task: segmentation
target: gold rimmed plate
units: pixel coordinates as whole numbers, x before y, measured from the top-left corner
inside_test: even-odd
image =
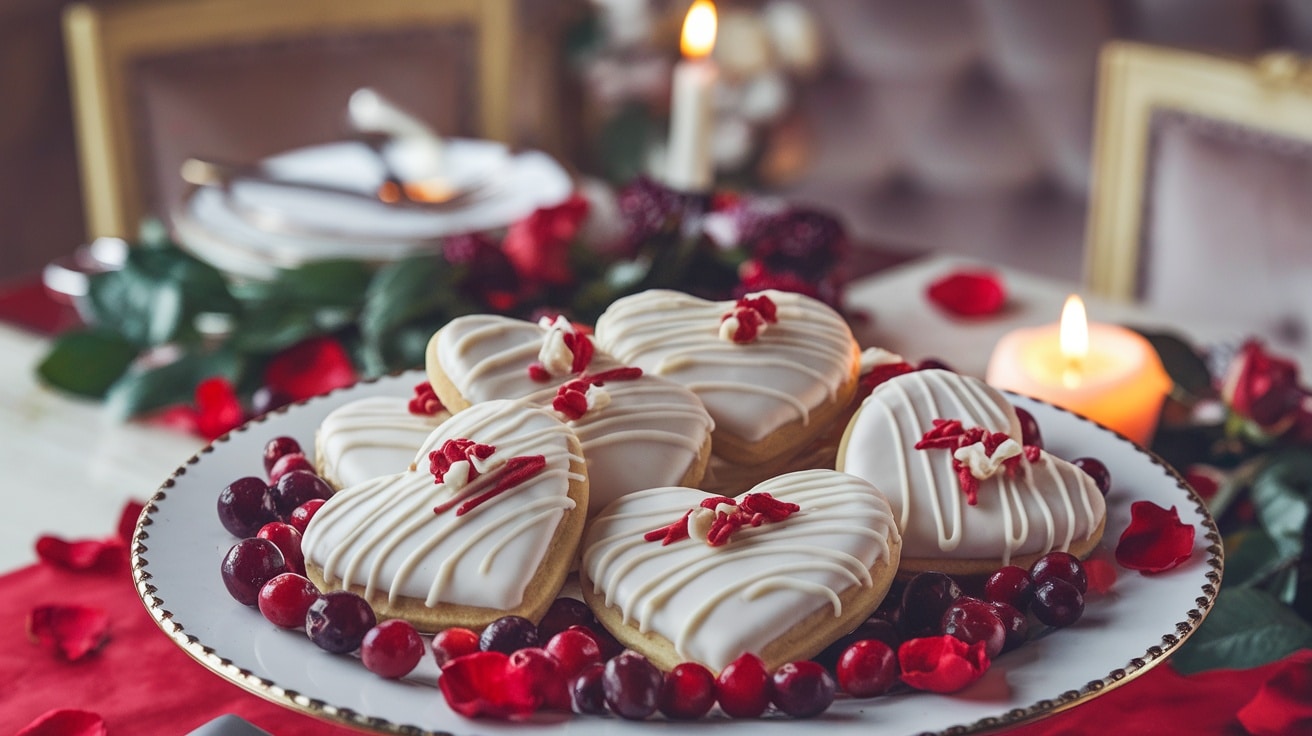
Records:
[[[228,595],[218,574],[221,557],[236,540],[220,525],[214,510],[218,491],[238,476],[262,474],[262,446],[272,437],[288,434],[312,449],[315,429],[328,412],[347,401],[374,395],[407,396],[423,374],[414,372],[361,384],[278,411],[222,437],[182,465],[153,496],[139,521],[133,546],[133,571],[138,593],[161,630],[203,666],[268,700],[321,718],[382,733],[429,734],[606,734],[642,730],[645,725],[607,718],[546,714],[525,724],[467,720],[449,710],[435,687],[437,672],[429,656],[409,679],[391,682],[371,674],[355,658],[325,653],[298,631],[280,630]],[[1110,594],[1090,597],[1083,618],[1071,628],[1049,632],[998,658],[986,676],[963,692],[948,696],[914,692],[868,700],[839,699],[821,718],[828,734],[961,734],[981,732],[1033,720],[1080,705],[1160,664],[1202,621],[1214,601],[1221,577],[1223,553],[1216,527],[1201,501],[1179,476],[1156,457],[1114,433],[1068,412],[1025,397],[1010,397],[1037,418],[1049,450],[1066,458],[1089,456],[1101,459],[1113,474],[1106,535],[1097,554],[1108,555],[1129,521],[1130,503],[1143,499],[1177,511],[1197,532],[1191,559],[1176,569],[1151,577],[1118,567],[1118,579]],[[742,722],[712,717],[685,727],[704,730],[796,734],[818,725],[781,718]]]

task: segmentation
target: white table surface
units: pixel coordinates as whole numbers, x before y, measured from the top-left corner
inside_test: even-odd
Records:
[[[205,444],[201,439],[136,423],[120,423],[110,418],[97,403],[68,397],[40,385],[34,370],[48,348],[49,340],[0,324],[0,468],[5,484],[0,522],[0,573],[35,562],[34,541],[47,532],[67,539],[102,538],[114,533],[119,512],[129,499],[146,500],[175,469]],[[887,348],[913,361],[934,357],[965,373],[982,377],[994,342],[1012,328],[1057,321],[1064,298],[1078,287],[1013,271],[1000,271],[1009,291],[1009,303],[1001,314],[969,321],[946,316],[926,301],[925,286],[936,277],[976,264],[948,257],[931,257],[890,269],[850,285],[849,304],[870,313],[872,322],[857,329],[862,345]],[[1140,309],[1086,298],[1090,320],[1164,326]],[[1171,325],[1189,339],[1205,341],[1231,337],[1204,326]]]

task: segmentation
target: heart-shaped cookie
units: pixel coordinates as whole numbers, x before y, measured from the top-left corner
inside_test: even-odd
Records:
[[[627,368],[593,347],[590,339],[567,322],[540,324],[491,315],[469,315],[452,320],[434,335],[429,344],[426,363],[430,381],[444,405],[457,413],[472,404],[497,399],[520,399],[548,409],[574,384],[581,410],[562,416],[580,439],[588,468],[591,512],[596,512],[614,499],[636,490],[669,485],[695,485],[700,481],[710,454],[712,421],[697,397],[676,383]],[[567,335],[583,355],[578,361],[563,341]],[[564,356],[558,367],[552,356],[553,347]],[[573,383],[590,378],[586,386]]]
[[[376,396],[348,402],[329,413],[316,432],[316,466],[321,476],[336,488],[346,488],[380,476],[392,475],[407,468],[414,459],[417,450],[434,430],[451,415],[439,407],[434,407],[431,412],[414,409],[415,400],[396,396]]]
[[[1021,447],[1021,427],[1012,404],[999,392],[978,379],[942,370],[920,370],[902,375],[878,385],[853,417],[840,447],[837,468],[870,481],[887,495],[904,538],[903,575],[931,569],[966,574],[986,573],[1008,564],[1028,565],[1051,550],[1067,550],[1079,556],[1086,556],[1100,540],[1105,522],[1105,503],[1092,478],[1075,466],[1042,450]]]
[[[587,481],[578,441],[572,431],[549,412],[517,402],[491,400],[451,417],[428,436],[413,459],[413,470],[376,478],[335,493],[316,513],[301,540],[309,577],[323,590],[343,588],[357,591],[371,601],[379,618],[405,618],[425,632],[455,626],[479,628],[504,615],[515,614],[536,620],[547,610],[569,572],[582,531],[587,501]]]
[[[822,302],[800,294],[771,290],[749,295],[738,301],[712,302],[674,291],[650,290],[615,301],[596,322],[597,345],[620,361],[682,384],[697,394],[715,422],[712,452],[732,463],[748,464],[796,454],[838,415],[856,390],[859,362],[859,347],[843,317]]]
[[[813,656],[835,639],[855,627],[880,605],[896,573],[901,543],[887,500],[867,482],[832,470],[809,470],[778,476],[731,500],[688,488],[668,487],[634,493],[617,500],[591,521],[584,542],[580,579],[584,597],[601,621],[622,643],[646,655],[665,671],[682,661],[698,661],[717,671],[746,651],[762,657],[770,670],[784,663]]]

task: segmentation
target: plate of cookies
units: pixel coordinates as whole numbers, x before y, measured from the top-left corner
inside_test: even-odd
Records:
[[[835,732],[906,734],[987,732],[1075,707],[1160,663],[1201,624],[1219,588],[1223,554],[1215,524],[1185,480],[1151,453],[1085,418],[944,369],[917,370],[886,351],[860,348],[840,314],[810,297],[772,290],[718,303],[667,290],[620,298],[590,330],[561,318],[530,322],[494,315],[460,316],[432,335],[423,369],[367,381],[263,415],[215,441],[177,469],[146,505],[133,540],[133,571],[139,595],[161,629],[202,665],[266,699],[324,719],[379,733],[616,733],[664,720],[692,720],[686,727],[795,734],[815,718]],[[1114,551],[1141,501],[1175,514],[1186,539],[1177,558],[1149,573],[1119,565]]]

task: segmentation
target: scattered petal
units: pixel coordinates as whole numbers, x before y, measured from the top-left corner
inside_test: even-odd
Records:
[[[446,663],[442,668],[438,683],[448,705],[456,712],[468,718],[484,717],[499,719],[523,718],[533,713],[540,704],[539,698],[518,687],[512,687],[508,678],[509,656],[501,652],[484,651],[458,657]]]
[[[1090,558],[1083,563],[1088,581],[1088,592],[1106,595],[1113,587],[1117,578],[1116,568],[1107,560],[1100,557],[1096,558]]]
[[[199,434],[212,441],[240,425],[245,419],[245,411],[232,383],[226,378],[216,376],[205,379],[198,384],[195,390],[194,400],[196,412],[196,424]]]
[[[37,606],[30,611],[27,620],[27,630],[29,638],[38,645],[61,656],[69,661],[76,661],[95,651],[105,644],[108,639],[108,614],[102,609],[94,606],[53,604]]]
[[[1251,700],[1237,712],[1238,719],[1248,733],[1254,736],[1278,736],[1297,733],[1312,733],[1312,650],[1305,649],[1291,655],[1282,662],[1274,675],[1261,686]]]
[[[1131,522],[1121,536],[1116,548],[1115,557],[1121,566],[1147,573],[1163,572],[1178,566],[1191,556],[1195,537],[1194,526],[1182,523],[1175,506],[1168,510],[1148,501],[1138,501],[1131,504]]]
[[[52,709],[39,716],[18,732],[15,736],[106,736],[108,732],[105,722],[99,714],[89,711],[64,708],[66,709]]]
[[[136,525],[145,505],[138,501],[130,500],[125,505],[120,517],[117,529],[117,538],[125,544],[130,544]]]
[[[985,641],[978,641],[971,645],[953,636],[944,635],[912,639],[904,642],[898,647],[898,658],[903,682],[915,689],[943,693],[952,693],[963,689],[979,679],[989,669],[990,660],[985,652]]]
[[[58,537],[48,535],[39,537],[35,545],[36,554],[44,562],[59,568],[76,572],[110,572],[121,569],[127,560],[127,548],[124,542],[119,539],[67,541]]]
[[[291,401],[299,401],[353,384],[358,378],[346,349],[335,339],[326,335],[305,340],[283,351],[273,358],[265,369],[264,378],[266,386],[289,396]]]
[[[1006,302],[1006,292],[999,275],[988,271],[960,271],[949,274],[935,281],[928,286],[927,295],[930,301],[942,309],[956,316],[971,317],[987,316],[998,312]]]

